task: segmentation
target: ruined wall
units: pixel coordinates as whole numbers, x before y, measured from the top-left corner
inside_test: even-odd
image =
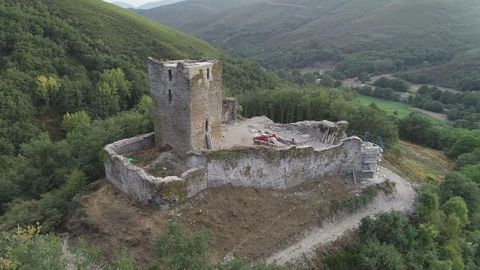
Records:
[[[304,121],[288,124],[285,125],[285,126],[295,130],[297,130],[305,134],[309,134],[310,136],[319,138],[320,142],[333,145],[338,143],[347,138],[346,133],[349,123],[345,121],[332,122],[325,120],[320,121]]]
[[[195,166],[204,161],[207,168],[208,187],[226,185],[265,188],[284,189],[293,187],[306,182],[319,179],[324,176],[339,175],[347,175],[352,176],[353,170],[359,172],[361,164],[361,149],[362,141],[356,136],[345,140],[339,144],[322,150],[315,150],[311,147],[295,147],[284,149],[261,147],[252,147],[214,151],[206,153],[206,158],[202,161],[197,154],[189,157],[191,161],[196,160]]]
[[[169,145],[181,152],[185,152],[189,150],[192,144],[191,133],[191,120],[189,80],[189,74],[185,72],[181,63],[176,66],[166,66],[161,62],[150,58],[148,63],[149,71],[151,94],[155,102],[153,117],[154,118],[155,136],[157,145]],[[169,72],[171,72],[171,81]]]
[[[189,67],[190,88],[191,96],[190,104],[191,108],[192,134],[192,148],[206,148],[206,134],[209,134],[213,145],[217,145],[221,142],[222,136],[221,132],[223,92],[222,85],[222,67],[217,61],[211,61],[201,65]]]
[[[238,103],[237,99],[233,98],[224,98],[223,101],[223,123],[225,124],[229,124],[235,122],[237,119],[237,115]]]
[[[106,179],[124,192],[131,195],[140,201],[152,204],[159,207],[166,207],[194,196],[203,190],[207,185],[205,168],[194,168],[182,174],[181,177],[171,176],[161,178],[150,175],[143,169],[130,162],[126,156],[130,153],[149,148],[154,147],[154,132],[129,139],[119,141],[104,147],[108,157],[104,162],[106,175]]]
[[[160,178],[150,175],[143,169],[130,162],[127,157],[134,152],[154,147],[154,133],[152,133],[116,142],[105,147],[108,157],[105,163],[106,178],[122,191],[133,196],[138,200],[162,207],[166,207],[192,197],[209,187],[228,185],[259,188],[286,189],[311,181],[319,180],[323,177],[339,175],[359,177],[371,177],[366,169],[375,170],[382,151],[377,145],[363,143],[358,137],[352,137],[342,140],[339,144],[320,150],[309,147],[273,148],[258,146],[246,147],[213,151],[201,150],[189,151],[184,162],[189,169],[179,176],[172,176]]]

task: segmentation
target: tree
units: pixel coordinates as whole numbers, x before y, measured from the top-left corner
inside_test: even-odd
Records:
[[[480,138],[476,137],[472,135],[468,134],[469,135],[464,135],[457,140],[448,153],[448,157],[455,158],[465,153],[469,153],[473,151],[477,148],[480,148]]]
[[[95,115],[104,118],[115,114],[122,110],[124,110],[128,108],[129,99],[131,95],[130,88],[130,83],[125,79],[125,75],[121,69],[117,68],[103,71],[100,75],[99,80],[96,86],[96,90],[94,96],[92,97],[93,113]]]
[[[60,86],[60,84],[57,79],[51,76],[38,75],[37,80],[37,90],[44,100],[47,106],[48,107],[55,93],[59,90]]]
[[[415,247],[417,232],[415,228],[411,225],[406,217],[399,212],[391,212],[377,215],[375,219],[368,217],[363,219],[359,228],[359,233],[361,241],[367,241],[370,239],[375,239],[382,243],[389,244],[402,251],[408,251]]]
[[[320,83],[322,86],[331,88],[332,87],[334,86],[335,82],[335,80],[329,75],[323,75],[321,80]]]
[[[38,198],[39,195],[56,188],[62,185],[66,181],[66,176],[72,169],[76,167],[76,163],[73,159],[70,146],[64,141],[55,143],[50,140],[48,134],[44,133],[29,143],[21,145],[21,158],[18,159],[19,165],[16,172],[16,180],[24,195],[28,198]]]
[[[473,151],[469,153],[465,153],[460,155],[455,162],[455,165],[456,169],[460,169],[465,166],[468,165],[473,165],[480,164],[480,148],[478,148]]]
[[[480,184],[480,164],[476,164],[478,165],[467,165],[463,167],[461,171],[465,176],[469,178],[473,181],[478,184]]]
[[[367,83],[365,82],[370,81],[370,75],[368,73],[364,72],[363,72],[359,74],[358,79],[363,83]]]
[[[399,120],[398,127],[399,125],[399,132],[400,138],[414,143],[426,145],[431,146],[433,141],[435,141],[435,134],[433,129],[433,125],[431,121],[420,113],[412,113],[403,119]]]
[[[473,182],[467,178],[463,175],[457,172],[452,172],[445,175],[445,180],[441,183],[440,188],[440,196],[442,201],[446,202],[452,198],[458,196],[462,198],[467,205],[470,214],[475,214],[477,210],[480,205],[480,189],[477,184]]]
[[[435,224],[438,222],[439,214],[439,198],[438,194],[428,190],[422,190],[419,195],[418,198],[417,214],[423,221],[430,222]]]
[[[368,241],[363,244],[357,249],[358,251],[357,255],[358,261],[355,265],[355,269],[364,270],[383,270],[387,269],[392,270],[401,270],[405,269],[405,265],[404,260],[402,255],[393,245],[383,244],[373,241]]]
[[[418,230],[419,237],[423,242],[424,245],[431,245],[433,244],[436,237],[438,236],[439,232],[435,225],[427,223],[428,224],[420,224]]]
[[[69,244],[68,248],[65,248],[65,240],[52,234],[44,234],[43,227],[38,224],[34,226],[19,227],[13,232],[0,232],[0,269],[24,269],[53,270],[78,269],[100,269],[123,270],[132,270],[136,269],[130,256],[125,252],[111,265],[105,263],[99,260],[99,252],[82,241],[74,245]]]
[[[443,205],[443,210],[444,212],[447,216],[454,215],[458,217],[460,221],[460,225],[462,226],[468,223],[468,210],[465,201],[460,197],[457,196],[452,198]]]
[[[90,125],[91,121],[90,117],[87,112],[83,111],[79,111],[81,112],[71,113],[66,113],[63,117],[62,127],[68,132],[70,132],[76,129],[86,127]]]

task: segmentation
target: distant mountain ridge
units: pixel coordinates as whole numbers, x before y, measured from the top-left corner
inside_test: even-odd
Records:
[[[117,1],[118,2],[114,2],[112,3],[120,7],[128,9],[130,8],[134,8],[135,7],[131,4],[125,2]]]
[[[158,7],[174,4],[179,2],[186,1],[184,0],[160,0],[162,1],[151,2],[144,4],[135,8],[140,9],[146,10]]]
[[[476,0],[188,0],[182,2],[141,12],[140,14],[153,20],[199,37],[237,56],[252,58],[259,61],[264,65],[277,69],[286,66],[298,68],[309,66],[322,61],[347,62],[346,75],[356,75],[360,69],[358,66],[373,65],[375,60],[385,61],[387,68],[383,71],[390,72],[402,71],[407,66],[435,65],[452,59],[480,46],[480,3]],[[442,80],[447,86],[458,87],[459,75],[453,76],[451,71]],[[418,81],[428,78],[436,80],[433,76],[419,76]],[[391,69],[400,64],[401,68]],[[368,70],[375,70],[371,68],[362,68]],[[474,72],[480,74],[480,70]]]

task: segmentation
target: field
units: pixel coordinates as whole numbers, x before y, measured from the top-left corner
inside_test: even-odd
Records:
[[[358,96],[357,100],[363,105],[367,106],[373,103],[377,105],[381,110],[385,111],[390,114],[393,114],[400,118],[403,118],[407,116],[411,113],[415,111],[415,109],[406,104],[400,102],[392,101],[385,100],[373,97],[366,96],[362,95],[358,95]]]
[[[419,112],[424,114],[430,118],[435,122],[439,124],[444,121],[448,120],[446,115],[441,113],[437,113],[412,107],[410,105],[395,101],[391,101],[373,97],[361,95],[358,95],[357,99],[362,105],[367,106],[373,103],[375,103],[381,110],[385,111],[390,114],[393,114],[399,118],[403,118],[407,116],[413,112]]]

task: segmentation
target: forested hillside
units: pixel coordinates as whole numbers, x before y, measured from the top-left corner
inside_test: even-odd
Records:
[[[0,214],[7,212],[7,217],[1,217],[0,228],[7,229],[40,221],[48,231],[57,229],[67,208],[70,198],[92,181],[103,175],[101,149],[106,143],[152,130],[149,109],[151,104],[146,67],[146,58],[151,56],[161,59],[196,59],[210,57],[221,59],[225,67],[225,82],[227,89],[234,89],[238,93],[260,89],[272,89],[283,83],[279,78],[263,70],[255,64],[229,58],[205,42],[160,25],[110,4],[95,0],[68,1],[64,0],[25,1],[2,1],[0,7]]]
[[[240,1],[234,6],[217,5],[215,0],[190,0],[163,8],[152,9],[141,14],[159,22],[170,25],[208,41],[237,55],[255,59],[264,65],[275,69],[286,68],[301,68],[325,61],[333,61],[340,64],[336,68],[348,77],[356,76],[362,72],[376,73],[395,72],[417,69],[409,78],[417,82],[428,83],[437,83],[466,90],[478,87],[478,79],[479,69],[474,60],[478,57],[478,51],[474,50],[480,43],[480,4],[473,0],[457,1],[441,0],[344,0],[340,1],[334,0],[274,0]],[[187,10],[188,16],[182,16],[184,10]]]

